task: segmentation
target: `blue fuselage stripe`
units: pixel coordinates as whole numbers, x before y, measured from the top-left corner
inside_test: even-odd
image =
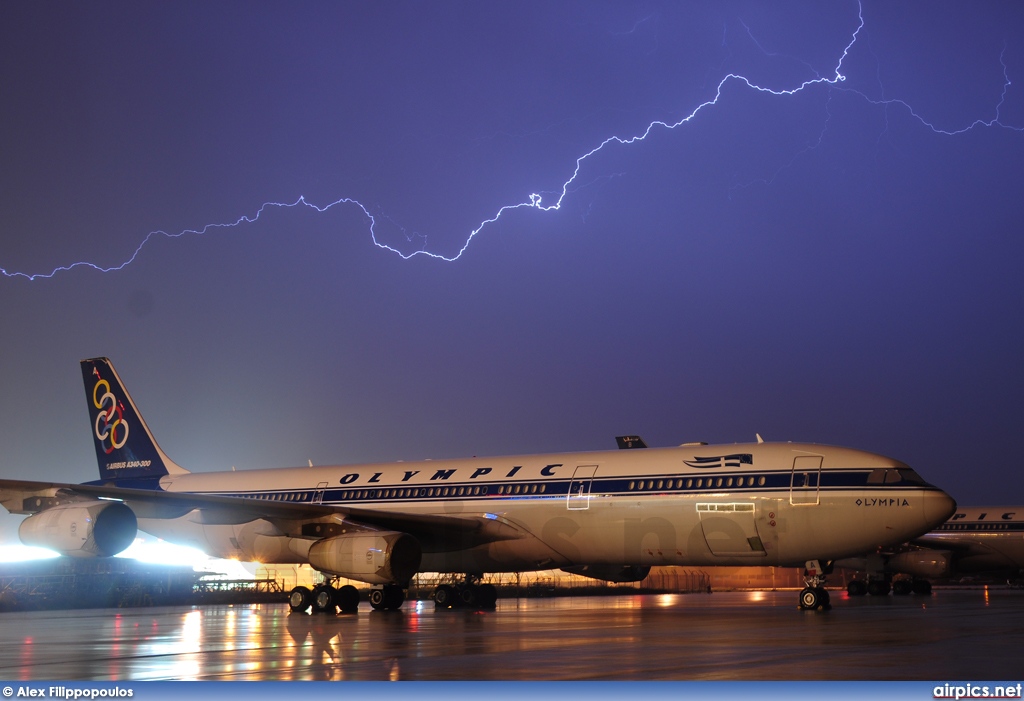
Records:
[[[882,491],[895,493],[935,488],[929,485],[908,481],[886,484],[868,484],[868,470],[847,471],[823,471],[805,486],[793,485],[794,475],[791,471],[766,472],[755,474],[748,472],[730,472],[704,476],[663,474],[622,477],[491,482],[485,483],[459,482],[451,483],[375,485],[371,486],[213,492],[203,494],[295,503],[339,504],[422,501],[461,501],[565,498],[582,492],[582,496],[626,497],[712,494],[727,491],[732,495],[802,492],[807,494],[869,489],[874,493]]]

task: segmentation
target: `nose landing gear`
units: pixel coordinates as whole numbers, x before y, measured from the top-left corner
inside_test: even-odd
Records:
[[[831,610],[830,595],[824,587],[826,575],[832,571],[832,563],[826,563],[823,567],[818,560],[814,560],[806,562],[804,573],[805,588],[799,594],[799,607],[803,610]]]

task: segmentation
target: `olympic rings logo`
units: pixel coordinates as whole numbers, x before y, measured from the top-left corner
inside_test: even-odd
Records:
[[[93,388],[93,405],[99,412],[95,421],[95,435],[107,454],[123,447],[128,439],[129,431],[129,424],[123,419],[122,410],[116,398],[110,390],[110,385],[106,380],[100,379]],[[109,448],[105,443],[109,438]],[[98,394],[102,387],[103,395]]]

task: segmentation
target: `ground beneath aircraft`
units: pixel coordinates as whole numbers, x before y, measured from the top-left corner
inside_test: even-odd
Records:
[[[12,680],[706,680],[935,680],[1018,679],[1024,639],[1024,591],[1001,588],[938,590],[931,596],[849,598],[843,591],[833,591],[831,612],[798,611],[796,591],[500,600],[495,611],[436,610],[431,602],[407,602],[402,611],[374,611],[364,602],[358,614],[330,616],[289,613],[287,604],[15,613],[0,614],[0,677]]]

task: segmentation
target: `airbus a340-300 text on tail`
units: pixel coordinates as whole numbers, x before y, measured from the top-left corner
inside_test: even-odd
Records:
[[[901,462],[868,452],[813,444],[763,443],[646,448],[637,437],[620,439],[621,450],[410,462],[191,473],[171,461],[157,444],[108,358],[81,361],[100,480],[81,484],[0,479],[0,502],[11,513],[28,514],[19,531],[22,542],[77,557],[109,557],[129,546],[141,530],[171,542],[193,546],[215,556],[265,563],[304,563],[325,574],[373,584],[369,599],[374,608],[399,608],[404,588],[417,572],[464,573],[465,583],[438,586],[434,599],[440,607],[457,602],[493,608],[496,591],[479,579],[489,573],[559,569],[609,581],[640,581],[652,566],[802,566],[808,583],[799,600],[805,609],[829,607],[824,581],[833,560],[908,541],[942,524],[955,510],[954,500]],[[311,591],[299,586],[290,593],[293,609],[354,610],[360,598],[354,587],[324,584]]]

